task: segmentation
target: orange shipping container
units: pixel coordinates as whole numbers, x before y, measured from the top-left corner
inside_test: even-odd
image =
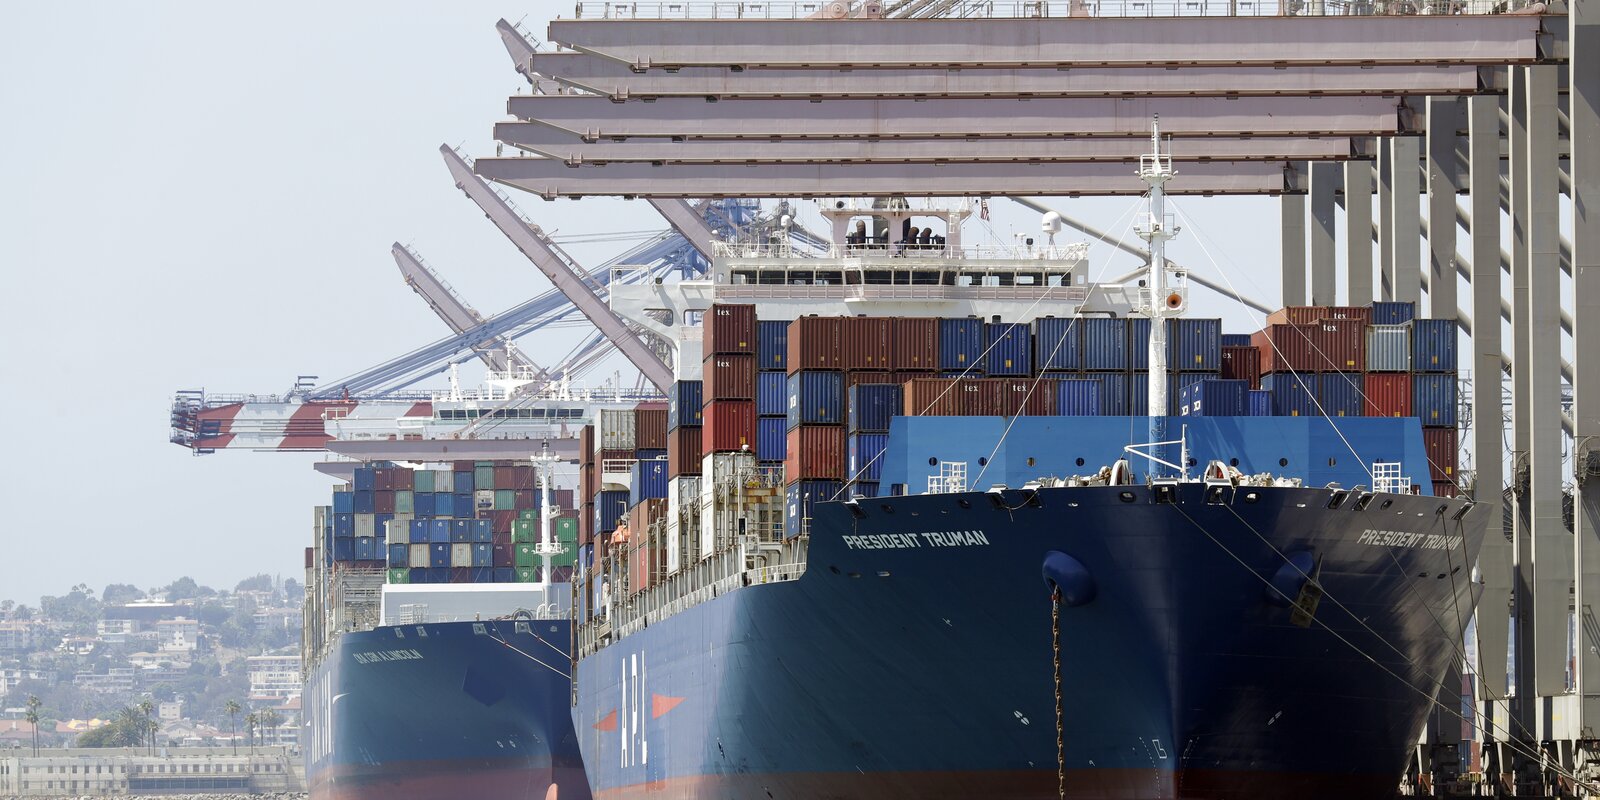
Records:
[[[1314,323],[1326,318],[1330,307],[1320,306],[1289,306],[1273,312],[1267,316],[1266,321],[1269,325],[1284,324],[1294,324],[1301,325]]]
[[[748,449],[753,450],[756,445],[756,413],[754,400],[717,400],[708,403],[704,408],[704,423],[702,431],[702,447],[705,452],[736,452]]]
[[[954,379],[936,378],[919,378],[906,381],[903,385],[903,405],[902,410],[904,416],[958,416],[962,414],[961,395],[954,390],[958,381]]]
[[[703,315],[703,341],[705,354],[748,354],[753,356],[756,352],[756,309],[754,305],[736,305],[714,304]]]
[[[1364,400],[1363,415],[1371,417],[1413,417],[1412,404],[1412,376],[1405,373],[1369,373],[1364,376],[1363,388]]]
[[[837,425],[802,425],[788,431],[785,464],[785,479],[791,482],[804,479],[825,479],[842,480],[845,466],[845,442],[844,427]]]
[[[1429,462],[1431,479],[1436,483],[1455,482],[1459,456],[1459,434],[1456,428],[1430,428],[1423,428],[1423,439]]]
[[[638,450],[658,450],[667,448],[667,432],[668,410],[664,403],[643,403],[635,407],[635,445]]]
[[[699,475],[702,471],[703,454],[702,449],[702,427],[681,427],[673,430],[669,435],[667,444],[668,460],[668,477],[673,478],[686,475]]]
[[[894,318],[890,334],[892,355],[890,365],[893,370],[918,371],[937,371],[939,364],[939,333],[938,320],[931,318]]]
[[[842,355],[840,351],[840,330],[843,319],[838,317],[801,317],[790,324],[788,331],[788,354],[786,367],[789,373],[805,370],[844,370]]]
[[[1253,346],[1221,347],[1221,378],[1226,379],[1246,380],[1251,390],[1260,389],[1261,365],[1261,352]]]
[[[843,369],[848,370],[890,370],[891,351],[890,344],[891,319],[882,317],[849,317],[843,319],[840,328],[840,345],[843,352]]]
[[[720,354],[708,356],[703,364],[703,396],[706,404],[720,400],[754,400],[756,396],[756,357],[748,354],[737,355]]]
[[[997,405],[993,410],[1002,416],[1048,416],[1054,414],[1057,394],[1057,381],[1053,379],[1011,378],[1001,378],[988,381],[997,385],[995,396]]]
[[[1253,344],[1260,353],[1262,374],[1281,372],[1319,372],[1327,360],[1319,357],[1315,343],[1317,329],[1315,325],[1273,324],[1251,336]]]

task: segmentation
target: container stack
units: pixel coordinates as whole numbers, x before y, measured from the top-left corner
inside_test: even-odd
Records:
[[[756,343],[757,329],[754,306],[715,304],[704,315],[703,345],[705,349],[702,392],[704,396],[702,450],[707,453],[755,450],[757,446],[756,379]]]
[[[845,383],[847,374],[876,373],[892,378],[889,355],[889,320],[861,317],[839,318],[802,317],[789,325],[788,336],[785,461],[783,470],[787,504],[794,506],[800,520],[814,498],[839,499],[845,476]]]
[[[880,483],[890,424],[893,417],[901,413],[904,389],[901,385],[880,383],[863,383],[852,386],[847,390],[846,413],[848,493],[852,497],[872,497],[880,495]]]
[[[788,402],[787,347],[788,323],[781,321],[757,321],[757,425],[755,450],[758,462],[769,469],[780,469],[786,455]]]
[[[333,504],[319,511],[319,519],[325,520],[322,547],[325,566],[357,565],[385,569],[388,583],[504,583],[539,580],[538,571],[518,575],[513,545],[519,520],[537,521],[539,512],[531,465],[504,461],[458,461],[436,469],[409,469],[386,464],[357,467],[351,483],[333,492]],[[565,533],[563,559],[570,565],[577,538],[577,522],[571,490],[553,492],[554,526]],[[556,571],[552,579],[564,580],[568,575]]]

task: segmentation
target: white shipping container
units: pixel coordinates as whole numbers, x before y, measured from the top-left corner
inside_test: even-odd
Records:
[[[596,445],[601,450],[621,450],[634,451],[636,436],[634,411],[630,409],[601,409],[596,416]]]
[[[737,524],[731,509],[723,509],[721,514],[717,513],[716,499],[720,497],[728,497],[742,481],[756,472],[756,454],[748,451],[733,453],[710,453],[703,457],[699,509],[700,518],[698,552],[700,558],[706,558],[732,541],[734,528]]]
[[[474,492],[476,509],[480,511],[488,511],[493,510],[495,497],[495,491],[491,489],[479,489]]]
[[[426,568],[430,566],[430,546],[427,544],[411,544],[409,551],[409,565],[413,568]]]
[[[374,537],[377,535],[376,528],[376,514],[354,514],[354,535],[357,537]]]
[[[440,470],[434,472],[434,482],[435,486],[434,491],[437,493],[452,493],[455,491],[454,486],[454,472],[447,470]]]
[[[410,544],[409,534],[410,528],[410,520],[396,520],[386,522],[386,540],[388,544]]]
[[[667,518],[667,543],[666,570],[668,574],[675,574],[683,565],[687,557],[698,553],[698,531],[700,476],[682,476],[668,481],[667,496],[668,503]]]
[[[451,552],[450,563],[452,567],[472,567],[472,545],[469,543],[453,543],[451,546]]]

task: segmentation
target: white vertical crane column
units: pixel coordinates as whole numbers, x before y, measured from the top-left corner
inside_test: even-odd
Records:
[[[1520,165],[1527,207],[1526,257],[1526,289],[1513,317],[1527,316],[1518,325],[1519,335],[1526,331],[1529,345],[1524,360],[1515,361],[1519,371],[1526,369],[1529,389],[1529,488],[1533,543],[1535,649],[1539,654],[1533,678],[1537,696],[1557,696],[1567,692],[1567,654],[1573,542],[1563,523],[1563,444],[1560,424],[1559,315],[1561,299],[1559,189],[1557,181],[1557,89],[1559,66],[1527,67],[1526,165],[1512,164],[1513,182]]]
[[[1527,95],[1529,78],[1524,68],[1512,67],[1507,70],[1508,147],[1510,174],[1512,337],[1512,450],[1510,483],[1513,489],[1514,601],[1515,636],[1512,651],[1515,702],[1512,707],[1516,738],[1527,739],[1535,726],[1534,668],[1538,650],[1534,647],[1533,608],[1532,525],[1529,461],[1531,442],[1529,364],[1531,360],[1530,331],[1527,308],[1529,251],[1527,244],[1528,218],[1526,167],[1528,163]]]
[[[1374,284],[1372,228],[1373,165],[1370,161],[1352,160],[1344,164],[1344,202],[1346,214],[1346,231],[1347,303],[1351,305],[1366,305],[1375,299]]]
[[[1472,330],[1472,367],[1476,380],[1473,396],[1473,496],[1490,522],[1491,530],[1485,535],[1479,556],[1478,568],[1483,586],[1476,622],[1478,645],[1481,708],[1487,720],[1503,719],[1508,710],[1500,700],[1507,696],[1507,659],[1512,580],[1513,548],[1499,532],[1504,484],[1501,373],[1503,354],[1500,318],[1502,295],[1499,194],[1500,144],[1499,97],[1483,94],[1468,99],[1469,158],[1469,199],[1472,211],[1470,234],[1473,319],[1485,321]],[[1502,738],[1504,730],[1494,729],[1489,738]]]
[[[1394,216],[1394,186],[1392,138],[1377,138],[1376,143],[1377,154],[1375,164],[1376,183],[1378,272],[1379,277],[1378,296],[1385,301],[1395,300],[1392,276],[1394,271],[1394,251],[1392,245],[1395,233]]]
[[[1281,263],[1282,277],[1281,306],[1305,306],[1307,295],[1306,242],[1306,199],[1304,195],[1286,194],[1280,197],[1282,219],[1281,224]]]
[[[1568,5],[1569,43],[1569,121],[1571,193],[1573,204],[1572,270],[1575,300],[1573,336],[1580,343],[1600,341],[1600,4],[1593,0],[1578,0]],[[1580,346],[1575,353],[1574,386],[1575,485],[1576,497],[1575,520],[1576,609],[1579,616],[1576,679],[1580,701],[1577,729],[1590,731],[1600,725],[1600,641],[1596,641],[1596,604],[1600,604],[1600,473],[1600,390],[1600,348]]]
[[[1385,247],[1389,250],[1387,278],[1394,301],[1418,303],[1421,298],[1421,176],[1419,139],[1415,137],[1394,137],[1389,140],[1391,190],[1389,194],[1391,236]]]
[[[1429,267],[1428,271],[1430,315],[1435,318],[1455,318],[1458,310],[1458,283],[1455,264],[1457,247],[1456,196],[1459,185],[1456,173],[1456,138],[1461,125],[1462,100],[1457,97],[1429,97],[1427,103],[1427,173]]]
[[[1309,234],[1310,250],[1310,305],[1335,305],[1337,284],[1335,257],[1335,194],[1340,182],[1340,169],[1338,164],[1330,162],[1311,162],[1309,184],[1311,219]]]

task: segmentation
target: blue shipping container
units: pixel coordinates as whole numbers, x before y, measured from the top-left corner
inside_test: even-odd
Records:
[[[515,569],[511,567],[494,567],[492,573],[493,581],[497,583],[510,583],[515,581]]]
[[[1453,427],[1457,425],[1458,398],[1457,393],[1457,377],[1453,374],[1415,374],[1413,378],[1413,412],[1424,426]]]
[[[891,419],[902,412],[903,398],[902,386],[894,384],[858,384],[848,389],[847,403],[848,433],[888,432]]]
[[[1149,381],[1147,373],[1131,373],[1126,376],[1126,410],[1124,414],[1130,416],[1147,416],[1149,412]],[[1192,374],[1168,374],[1168,400],[1166,412],[1168,416],[1178,416],[1180,399],[1183,387],[1205,377]]]
[[[359,467],[355,469],[353,482],[354,488],[357,492],[365,491],[370,492],[375,489],[375,469],[371,467]]]
[[[1362,416],[1364,403],[1363,376],[1358,373],[1325,373],[1320,378],[1319,397],[1323,414],[1330,417]]]
[[[354,515],[346,513],[336,513],[333,518],[333,532],[335,537],[346,538],[354,536]]]
[[[1415,305],[1410,302],[1374,302],[1371,306],[1371,324],[1382,325],[1398,325],[1410,322],[1415,318]]]
[[[1247,416],[1273,416],[1272,399],[1272,392],[1265,390],[1249,390],[1247,398]]]
[[[786,457],[787,437],[787,418],[758,418],[757,423],[756,450],[758,461],[774,462],[781,461]]]
[[[667,450],[663,449],[641,449],[635,451],[636,460],[657,460],[667,458]]]
[[[375,513],[375,493],[369,490],[365,491],[359,490],[354,493],[352,505],[354,513]]]
[[[884,455],[888,442],[888,434],[881,433],[850,434],[847,444],[848,461],[847,476],[854,481],[878,482],[881,477],[885,459]]]
[[[430,492],[415,492],[413,496],[413,512],[415,517],[420,518],[427,518],[435,516],[436,505],[434,499],[434,494]]]
[[[332,509],[334,513],[354,513],[354,508],[353,493],[349,492],[341,492],[335,491],[333,495]]]
[[[1455,320],[1415,319],[1412,328],[1412,369],[1418,372],[1454,372],[1457,368],[1457,324]]]
[[[450,541],[453,543],[470,543],[472,540],[472,526],[470,520],[462,519],[458,519],[450,521]]]
[[[434,508],[435,515],[439,517],[450,517],[454,516],[454,496],[449,493],[438,492],[433,494]]]
[[[984,325],[985,371],[992,376],[1026,376],[1032,373],[1032,351],[1031,332],[1026,325],[1018,323],[989,323]]]
[[[485,518],[471,520],[472,530],[471,536],[474,543],[493,543],[493,535],[492,520]]]
[[[880,482],[868,482],[858,481],[848,485],[846,495],[851,499],[860,499],[876,497],[880,496]]]
[[[596,533],[609,533],[615,530],[617,523],[626,516],[628,509],[628,492],[621,490],[604,490],[596,493],[594,503],[596,518]]]
[[[393,520],[394,514],[377,514],[375,517],[375,537],[383,542],[387,537],[387,529],[388,523]]]
[[[431,520],[421,519],[414,519],[409,522],[409,542],[415,544],[421,544],[431,542],[430,526]]]
[[[771,371],[786,372],[787,362],[787,334],[789,321],[757,321],[757,369],[763,371]]]
[[[430,570],[423,567],[414,567],[409,569],[409,583],[416,584],[430,583]]]
[[[979,362],[984,350],[984,339],[983,324],[979,319],[968,318],[964,319],[939,319],[939,344],[940,348],[939,365],[940,370],[967,372],[974,370],[981,374],[982,366]]]
[[[780,372],[759,372],[757,376],[757,415],[762,416],[783,416],[787,415],[788,401],[787,374]]]
[[[1057,384],[1057,414],[1063,416],[1096,416],[1100,415],[1103,386],[1102,380],[1095,378],[1060,379]]]
[[[833,480],[803,480],[787,485],[786,493],[785,538],[794,538],[809,530],[809,524],[813,506],[817,503],[839,500],[843,486],[842,482]]]
[[[1098,414],[1102,416],[1117,416],[1128,415],[1128,388],[1127,373],[1121,372],[1107,373],[1089,373],[1083,377],[1087,380],[1097,380],[1100,384],[1098,407]],[[1061,406],[1058,401],[1058,413],[1064,413]]]
[[[1207,416],[1246,416],[1248,384],[1246,380],[1224,379],[1217,378],[1197,381],[1183,386],[1180,396],[1180,415]]]
[[[471,492],[457,492],[454,496],[453,502],[454,516],[460,518],[470,518],[474,517],[476,513],[474,497]]]
[[[472,547],[471,556],[471,566],[475,568],[493,568],[492,544],[482,543],[474,543]],[[492,579],[493,575],[492,572],[486,577]]]
[[[428,578],[427,583],[444,584],[451,582],[450,574],[451,570],[448,566],[440,567],[430,567],[428,570]]]
[[[843,373],[828,371],[799,371],[788,376],[787,420],[789,428],[812,424],[839,424],[844,422],[844,392]]]
[[[1246,347],[1253,346],[1253,337],[1249,334],[1229,334],[1225,333],[1220,336],[1221,347]]]
[[[1312,373],[1275,373],[1262,377],[1262,388],[1272,394],[1272,416],[1318,416],[1319,375]]]
[[[472,471],[458,471],[453,473],[452,488],[456,494],[467,493],[475,491],[475,473]],[[483,487],[487,489],[491,487]]]
[[[392,544],[387,546],[388,556],[388,564],[390,568],[409,568],[409,545],[405,544]]]
[[[667,494],[668,477],[665,460],[641,460],[635,462],[631,470],[631,479],[629,497],[630,508],[647,499],[665,498]]]
[[[431,569],[448,569],[450,565],[450,555],[451,549],[449,543],[435,543],[430,545],[429,552],[429,565]],[[434,573],[436,579],[439,573]]]
[[[676,381],[669,392],[669,430],[681,427],[697,427],[702,425],[703,403],[703,381]]]
[[[1087,317],[1078,319],[1078,325],[1082,332],[1082,369],[1093,371],[1119,371],[1128,369],[1128,323],[1124,318]]]
[[[1040,371],[1075,372],[1082,369],[1082,332],[1079,319],[1074,317],[1044,317],[1033,320],[1033,334],[1036,351],[1034,361]]]
[[[1176,371],[1199,372],[1206,371],[1215,372],[1221,369],[1221,319],[1178,318],[1168,320],[1169,367]]]
[[[333,560],[341,562],[347,562],[355,559],[355,541],[352,537],[335,539],[332,554]]]
[[[1150,319],[1141,317],[1131,317],[1126,319],[1127,329],[1127,341],[1129,369],[1137,371],[1148,370],[1149,362],[1148,356],[1150,335]],[[1144,415],[1142,410],[1139,415]]]
[[[373,537],[356,537],[352,540],[354,543],[354,559],[360,561],[368,561],[379,559],[376,539]]]
[[[450,539],[451,525],[452,521],[448,519],[435,519],[428,521],[428,532],[426,541],[430,543],[449,543]]]

